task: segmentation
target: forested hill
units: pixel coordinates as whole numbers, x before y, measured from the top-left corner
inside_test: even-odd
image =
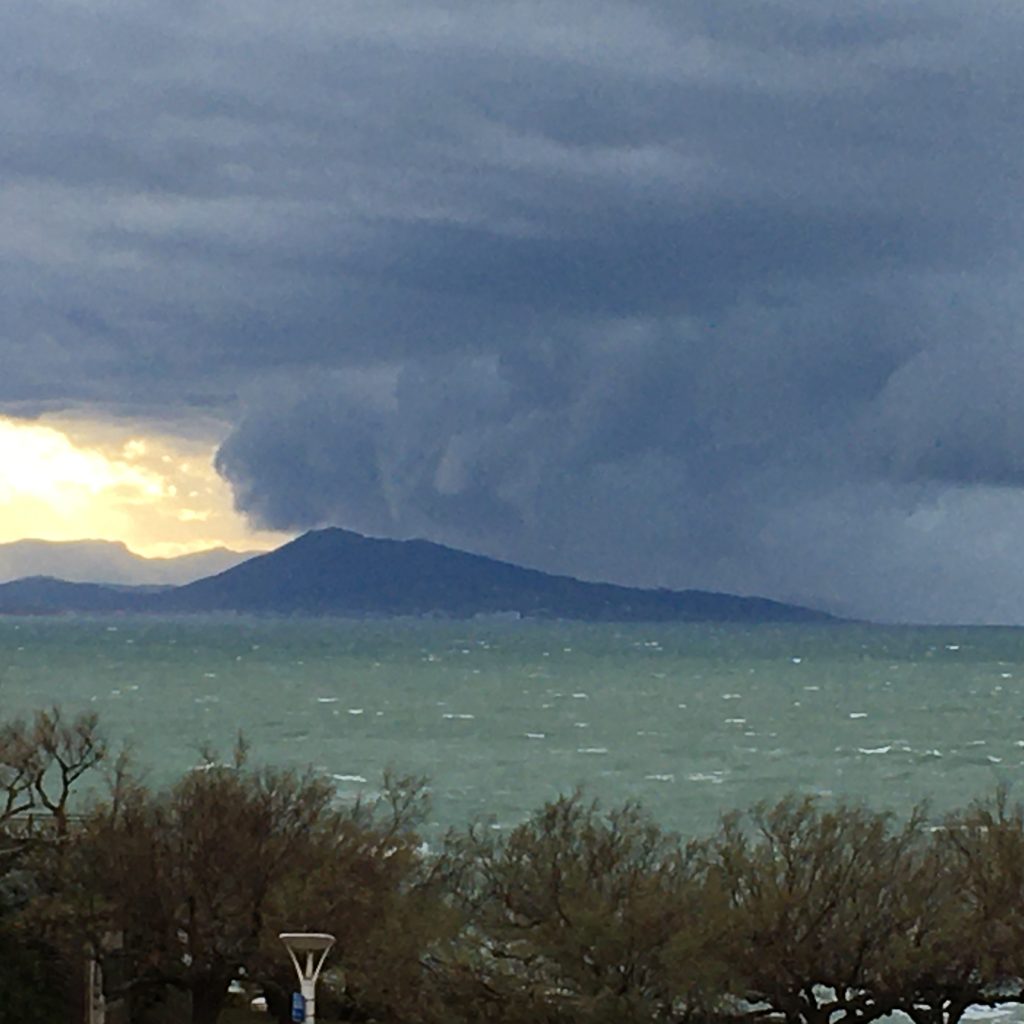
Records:
[[[649,590],[589,582],[528,569],[421,540],[401,541],[374,539],[334,527],[308,533],[274,551],[251,559],[223,573],[144,599],[147,608],[178,612],[233,611],[282,614],[391,615],[437,614],[460,617],[511,612],[524,616],[606,621],[627,620],[799,621],[808,622],[829,620],[824,613],[763,599],[696,591]]]

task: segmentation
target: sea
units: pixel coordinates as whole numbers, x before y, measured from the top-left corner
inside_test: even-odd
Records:
[[[152,786],[164,786],[213,756],[227,759],[240,731],[248,739],[253,762],[315,767],[333,776],[341,800],[374,797],[384,770],[427,777],[432,800],[428,832],[478,821],[509,829],[546,801],[579,788],[606,807],[637,800],[665,827],[688,836],[706,834],[723,813],[796,792],[902,812],[925,800],[936,817],[1005,786],[1024,794],[1024,629],[862,625],[593,624],[504,620],[369,620],[29,617],[0,619],[0,721],[56,704],[66,712],[95,711],[112,745],[129,744]]]

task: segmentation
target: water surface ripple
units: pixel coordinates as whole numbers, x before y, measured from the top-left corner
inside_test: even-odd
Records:
[[[318,765],[332,774],[345,795],[371,791],[385,766],[430,776],[437,825],[458,824],[482,815],[509,825],[546,799],[580,784],[607,803],[638,798],[666,824],[688,833],[711,827],[720,812],[792,791],[853,798],[901,811],[927,797],[938,813],[1024,776],[1024,630],[952,627],[640,625],[498,622],[91,618],[0,619],[0,713],[5,716],[56,702],[70,710],[95,709],[112,738],[131,740],[154,782],[164,782],[196,763],[203,745],[228,750],[240,728],[251,740],[256,758],[279,763]]]

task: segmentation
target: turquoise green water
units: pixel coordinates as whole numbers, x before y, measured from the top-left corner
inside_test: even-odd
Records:
[[[555,623],[89,619],[0,619],[0,714],[9,715],[56,701],[69,710],[95,709],[111,738],[130,740],[157,784],[196,764],[204,743],[228,750],[240,728],[251,739],[255,757],[278,763],[313,763],[334,775],[344,795],[372,791],[385,765],[430,776],[437,824],[456,824],[481,815],[509,825],[545,799],[580,784],[607,803],[637,797],[668,825],[688,831],[709,827],[720,812],[792,791],[856,798],[900,810],[926,797],[941,811],[1024,777],[1024,630],[970,628],[630,626]]]

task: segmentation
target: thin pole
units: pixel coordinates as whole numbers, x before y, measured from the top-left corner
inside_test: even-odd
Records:
[[[301,984],[302,994],[304,998],[304,1018],[305,1024],[315,1024],[315,993],[316,977],[319,972],[314,970],[312,951],[307,951],[306,960],[306,969]]]

